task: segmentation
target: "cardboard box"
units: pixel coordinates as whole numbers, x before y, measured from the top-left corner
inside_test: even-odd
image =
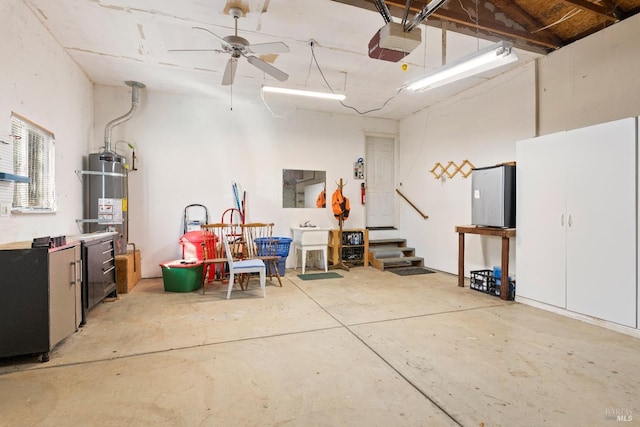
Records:
[[[141,259],[140,250],[135,250],[135,255],[133,251],[128,251],[127,254],[116,256],[116,275],[117,293],[128,293],[141,279]]]

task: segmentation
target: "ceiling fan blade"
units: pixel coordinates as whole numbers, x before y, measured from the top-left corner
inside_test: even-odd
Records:
[[[248,62],[278,80],[282,82],[286,81],[290,77],[286,73],[271,65],[254,56],[247,56]]]
[[[283,53],[287,53],[290,51],[288,46],[282,42],[270,42],[272,43],[267,43],[253,44],[249,46],[249,50],[254,53],[259,54],[265,54],[270,53],[274,54]]]
[[[237,58],[231,57],[227,63],[222,81],[222,85],[232,85],[234,81],[238,61]]]
[[[218,53],[225,52],[219,49],[169,49],[168,52],[220,52]]]
[[[192,27],[192,29],[196,29],[204,31],[208,33],[218,40],[223,46],[227,46],[230,47],[231,45],[225,40],[214,33],[204,28],[200,27]]]

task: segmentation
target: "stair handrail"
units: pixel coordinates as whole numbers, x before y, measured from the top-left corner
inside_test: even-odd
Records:
[[[410,201],[399,189],[394,190],[412,207],[422,216],[424,220],[428,219],[428,215],[425,215],[419,208],[415,206],[415,204]]]

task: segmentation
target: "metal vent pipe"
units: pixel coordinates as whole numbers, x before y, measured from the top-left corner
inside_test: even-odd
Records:
[[[105,141],[104,151],[109,153],[113,152],[111,148],[111,137],[112,129],[116,126],[121,124],[129,120],[133,115],[137,109],[139,102],[139,89],[145,88],[145,85],[141,83],[133,81],[127,81],[124,83],[132,88],[132,104],[130,110],[126,114],[111,121],[106,125],[105,130],[104,143]]]

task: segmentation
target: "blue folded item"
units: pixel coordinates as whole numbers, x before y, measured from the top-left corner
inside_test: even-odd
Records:
[[[495,280],[496,286],[500,286],[501,280],[501,268],[499,267],[495,267],[494,265],[493,270],[493,275]]]
[[[501,267],[495,267],[494,265],[493,269],[493,273],[495,280],[496,285],[498,288],[501,284]],[[509,280],[510,283],[512,281],[512,277],[510,275]]]

